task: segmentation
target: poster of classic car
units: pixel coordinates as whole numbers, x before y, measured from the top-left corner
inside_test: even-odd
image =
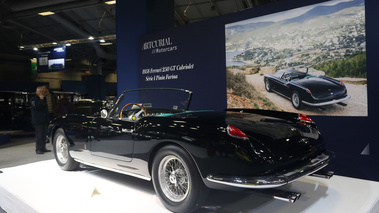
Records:
[[[235,108],[246,107],[250,108],[291,111],[314,115],[359,116],[367,116],[367,81],[366,58],[365,11],[365,0],[333,0],[305,7],[232,23],[225,25],[226,68],[227,82],[227,100],[228,108]]]
[[[350,99],[350,95],[347,94],[347,90],[343,82],[321,75],[317,77],[308,73],[290,69],[285,70],[279,71],[272,75],[268,74],[264,75],[265,88],[267,92],[275,92],[290,99],[294,108],[301,109],[303,105],[314,106],[319,107],[334,104],[345,104],[341,103]]]

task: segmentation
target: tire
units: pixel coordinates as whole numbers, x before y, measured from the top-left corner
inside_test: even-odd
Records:
[[[53,149],[55,158],[58,164],[62,170],[69,171],[75,170],[79,167],[79,163],[74,160],[70,155],[68,150],[69,144],[67,137],[66,137],[64,132],[62,129],[58,129],[55,134],[54,136],[53,143]]]
[[[186,212],[192,212],[199,208],[206,199],[208,195],[209,189],[204,184],[197,169],[197,168],[192,159],[186,151],[176,146],[166,146],[159,150],[155,156],[152,167],[153,184],[156,192],[164,206],[171,211],[183,213]]]
[[[265,81],[265,88],[267,92],[271,92],[272,90],[271,91],[271,86],[268,78],[265,78],[264,83]]]
[[[292,91],[291,97],[291,101],[294,108],[298,110],[302,108],[302,100],[298,92],[294,91],[293,93]]]

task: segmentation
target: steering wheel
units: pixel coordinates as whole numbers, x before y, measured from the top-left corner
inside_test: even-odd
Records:
[[[283,80],[287,81],[287,82],[291,80],[291,76],[288,74],[284,73],[282,77]]]
[[[122,114],[125,108],[126,107],[130,105],[135,105],[141,108],[141,110],[140,111],[129,116],[129,119],[133,121],[137,120],[137,116],[138,118],[143,111],[145,115],[146,118],[147,116],[146,110],[140,105],[135,103],[129,103],[125,105],[122,109],[119,116],[121,120],[122,118]]]

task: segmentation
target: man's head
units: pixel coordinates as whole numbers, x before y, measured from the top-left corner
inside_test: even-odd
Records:
[[[40,96],[45,94],[44,90],[45,92],[45,88],[43,86],[39,86],[38,88],[37,86],[36,93],[39,97]]]
[[[43,87],[45,94],[45,95],[49,95],[50,94],[49,90],[49,86],[48,85],[44,85],[41,87]]]

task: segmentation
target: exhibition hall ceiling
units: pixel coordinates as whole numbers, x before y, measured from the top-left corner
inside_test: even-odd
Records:
[[[67,52],[67,58],[79,59],[80,58],[86,58],[90,60],[101,58],[107,60],[115,60],[116,50],[116,19],[116,4],[107,4],[108,0],[0,0],[0,55],[16,55],[18,56],[23,55],[29,57],[34,54],[32,48],[35,44],[40,47],[56,42],[60,44],[67,43],[73,44]],[[238,11],[277,1],[279,0],[173,0],[174,6],[174,21],[173,26],[180,26],[192,23]],[[52,11],[53,15],[42,16],[38,13]],[[95,38],[92,40],[87,39],[91,36]]]

